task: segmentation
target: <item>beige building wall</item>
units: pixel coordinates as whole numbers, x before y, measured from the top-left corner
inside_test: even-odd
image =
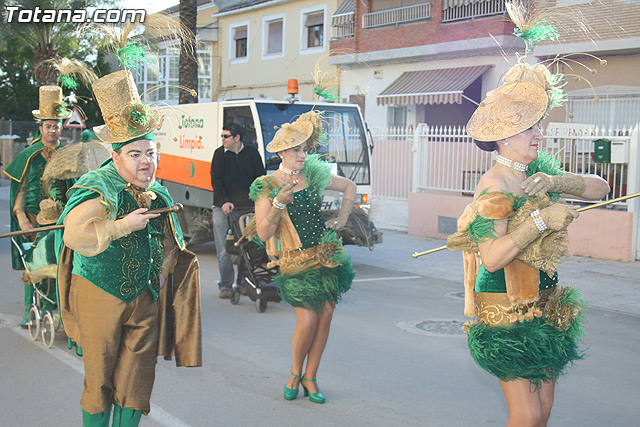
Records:
[[[566,78],[567,83],[563,90],[569,95],[578,92],[587,96],[597,97],[602,95],[604,86],[626,86],[629,94],[640,92],[640,54],[625,56],[602,55],[597,58],[579,58],[586,67],[577,66],[573,65],[573,71],[566,66],[560,67],[560,72],[567,74],[575,74],[581,76],[580,78]],[[567,118],[567,111],[565,106],[551,110],[547,121],[554,122],[565,122]],[[573,117],[575,123],[582,123],[579,117]],[[600,59],[606,61],[606,65],[602,66]]]
[[[287,97],[287,79],[297,79],[299,83],[299,93],[302,101],[313,101],[317,99],[313,92],[314,86],[314,67],[322,57],[321,66],[326,71],[335,70],[336,66],[329,66],[328,58],[331,17],[337,6],[338,0],[324,1],[307,0],[303,1],[286,1],[276,5],[252,10],[223,12],[219,14],[219,67],[220,83],[218,98],[243,98],[248,97],[281,100]],[[316,11],[324,11],[324,42],[322,47],[305,48],[305,16]],[[284,31],[283,44],[283,52],[279,54],[266,54],[267,22],[282,18]],[[235,49],[234,30],[243,26],[247,26],[247,58],[233,58]]]

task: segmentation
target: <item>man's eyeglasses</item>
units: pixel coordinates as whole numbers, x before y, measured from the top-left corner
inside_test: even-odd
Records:
[[[140,162],[144,156],[147,160],[151,162],[155,162],[157,158],[157,151],[150,151],[146,153],[144,153],[136,151],[132,151],[132,152],[125,153],[126,155],[136,162]]]
[[[224,139],[233,137],[233,135],[229,134],[222,134],[220,135],[222,139]]]

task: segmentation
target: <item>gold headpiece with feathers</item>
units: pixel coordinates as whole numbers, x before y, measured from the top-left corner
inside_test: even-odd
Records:
[[[316,62],[313,75],[315,84],[314,89],[314,93],[319,97],[331,102],[336,102],[339,98],[339,91],[341,76],[341,70],[335,67],[329,70],[323,69],[323,62],[328,59],[328,53],[319,58]]]
[[[140,65],[145,59],[145,51],[149,40],[169,40],[180,39],[185,46],[191,47],[191,51],[187,50],[187,54],[195,54],[195,35],[177,20],[162,14],[154,14],[146,17],[144,23],[139,21],[128,24],[122,27],[99,24],[89,24],[81,29],[81,32],[98,31],[106,36],[106,45],[115,51],[115,55],[125,69],[107,75],[94,82],[92,86],[106,125],[94,127],[94,131],[101,141],[114,144],[114,150],[139,138],[153,139],[152,132],[158,121],[158,111],[142,102],[132,75],[129,69]],[[198,95],[194,89],[188,89],[193,96]]]
[[[566,55],[532,65],[525,63],[526,56],[532,49],[534,44],[546,40],[556,41],[560,36],[558,29],[572,28],[572,32],[578,30],[590,34],[590,28],[581,18],[581,14],[571,8],[556,8],[555,1],[543,0],[536,1],[524,0],[513,0],[505,4],[509,17],[516,26],[513,34],[525,41],[525,55],[520,55],[518,62],[505,75],[501,86],[489,92],[474,113],[467,124],[467,133],[477,141],[488,142],[501,140],[516,135],[534,125],[546,116],[551,109],[563,105],[566,100],[563,89],[565,75],[560,72],[558,64],[567,64],[571,70],[570,63],[584,65]],[[554,73],[548,69],[554,65]],[[587,67],[592,74],[596,71]],[[601,65],[606,65],[606,61],[601,61]]]
[[[60,86],[64,89],[76,90],[78,87],[77,79],[88,87],[98,78],[90,65],[82,61],[71,59],[64,57],[58,57],[45,60],[38,64],[37,68],[45,67],[52,70],[58,75],[58,79]]]
[[[117,59],[127,69],[134,67],[145,60],[145,49],[148,45],[148,40],[170,40],[175,39],[182,40],[184,46],[188,47],[187,53],[195,56],[195,35],[177,20],[165,15],[158,13],[147,16],[143,22],[137,20],[122,27],[118,26],[92,23],[82,27],[80,32],[100,32],[106,36],[105,44],[114,51]]]

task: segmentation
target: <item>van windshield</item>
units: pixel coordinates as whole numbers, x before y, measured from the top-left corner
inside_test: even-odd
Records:
[[[294,122],[302,113],[309,112],[312,108],[323,113],[323,128],[327,135],[327,144],[314,147],[314,152],[321,154],[327,161],[336,163],[337,173],[341,176],[347,177],[359,185],[370,185],[369,155],[364,127],[359,114],[357,107],[341,106],[326,104],[311,104],[265,103],[256,102],[256,107],[260,116],[261,130],[265,147],[265,157],[267,171],[277,169],[280,162],[278,155],[266,151],[266,145],[271,142],[277,130],[282,124]]]

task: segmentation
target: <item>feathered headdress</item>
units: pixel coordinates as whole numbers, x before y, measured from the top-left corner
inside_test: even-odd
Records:
[[[92,87],[106,124],[93,128],[100,141],[114,144],[114,150],[131,141],[142,138],[153,139],[152,132],[158,122],[158,112],[150,106],[142,103],[135,83],[129,68],[139,66],[145,59],[145,50],[148,46],[148,40],[162,40],[181,39],[188,46],[195,46],[195,36],[176,20],[161,14],[146,16],[145,22],[135,22],[122,27],[97,24],[90,24],[81,31],[97,30],[106,35],[106,43],[115,53],[116,57],[125,69],[105,76],[93,83]],[[197,93],[192,89],[188,89],[195,97]]]
[[[149,47],[149,42],[159,40],[182,40],[184,46],[191,47],[187,53],[195,56],[195,35],[177,20],[162,14],[153,14],[145,17],[144,22],[138,21],[123,26],[119,26],[91,23],[82,27],[80,32],[99,32],[105,36],[104,43],[106,47],[113,51],[116,57],[125,69],[132,69],[145,61],[145,52]]]
[[[559,13],[557,9],[545,6],[548,1],[513,0],[506,3],[507,13],[515,25],[514,34],[525,42],[525,51],[518,61],[505,75],[501,86],[489,92],[473,114],[467,125],[467,133],[477,141],[489,142],[504,139],[517,134],[533,126],[546,116],[551,109],[564,105],[566,98],[563,90],[565,75],[559,71],[559,64],[575,64],[584,65],[570,58],[570,55],[559,57],[533,65],[525,63],[527,55],[533,48],[534,44],[548,40],[559,40],[560,34],[554,23],[561,22],[565,26],[570,22],[588,32],[589,28],[579,18],[577,14],[566,11]],[[606,65],[606,61],[601,61],[601,65]]]

